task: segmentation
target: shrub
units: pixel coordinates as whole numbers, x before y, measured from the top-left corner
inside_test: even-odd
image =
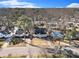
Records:
[[[10,42],[14,44],[13,45],[19,44],[20,43],[24,41],[20,38],[15,38],[17,39],[14,39]]]

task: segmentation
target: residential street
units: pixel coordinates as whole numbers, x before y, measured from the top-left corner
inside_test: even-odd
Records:
[[[27,57],[31,57],[29,56],[33,55],[37,56],[37,54],[44,54],[46,52],[47,53],[45,49],[39,46],[33,45],[33,46],[29,44],[28,45],[27,42],[25,47],[5,47],[1,49],[0,50],[0,56],[4,56],[13,55],[17,56],[15,55],[27,55]],[[29,42],[31,40],[28,40],[28,44]]]
[[[29,45],[25,46],[27,47],[11,47],[0,49],[0,56],[7,56],[11,54],[12,55],[28,55],[28,58],[29,56],[35,54],[33,55],[42,54],[44,51],[42,48],[36,47]]]

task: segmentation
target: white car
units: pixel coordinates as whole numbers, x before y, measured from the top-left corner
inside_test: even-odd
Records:
[[[0,34],[0,38],[3,38],[4,36],[1,32]]]
[[[11,34],[1,32],[0,34],[0,38],[8,38],[12,36]]]
[[[11,34],[4,34],[4,38],[8,38],[12,36]]]
[[[29,37],[29,34],[21,33],[23,34],[15,34],[14,37],[17,38],[24,38],[25,36],[25,38]]]

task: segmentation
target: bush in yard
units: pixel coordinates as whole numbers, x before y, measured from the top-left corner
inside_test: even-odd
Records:
[[[14,39],[10,42],[14,44],[13,45],[19,44],[20,43],[24,41],[20,38],[15,38],[17,39]]]

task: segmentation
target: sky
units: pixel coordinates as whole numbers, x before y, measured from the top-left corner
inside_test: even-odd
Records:
[[[0,0],[0,8],[79,8],[79,0]]]

